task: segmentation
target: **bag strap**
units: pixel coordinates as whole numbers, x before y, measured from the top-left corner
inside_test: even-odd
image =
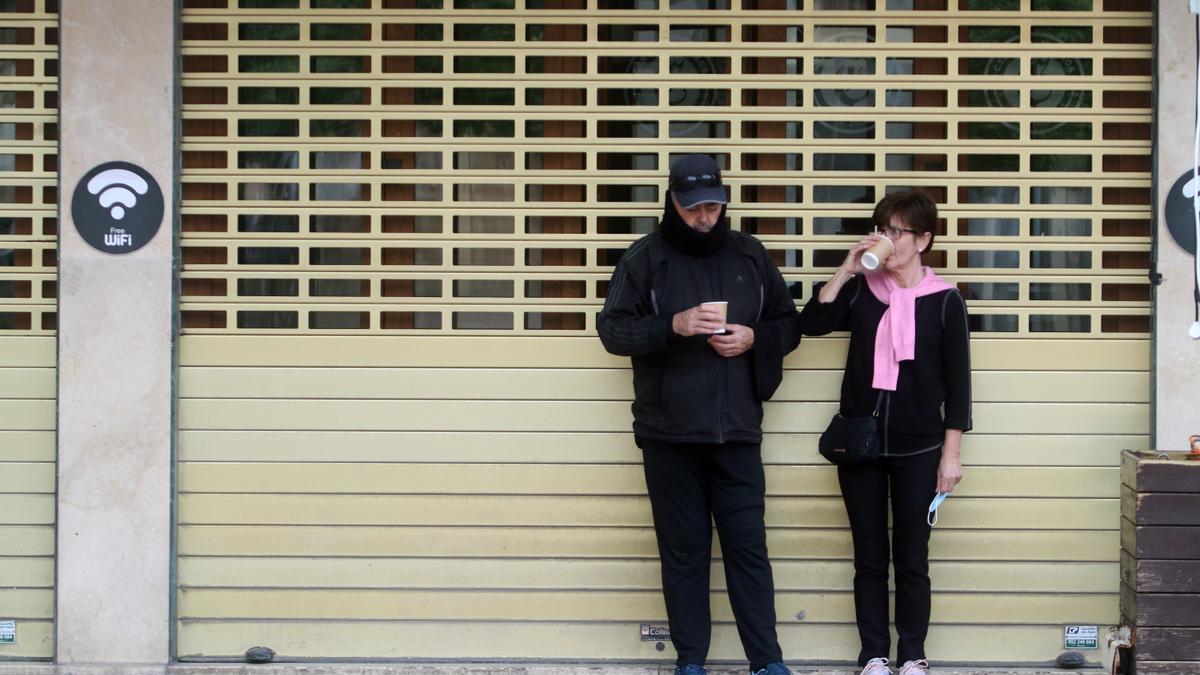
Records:
[[[880,389],[875,406],[871,414],[872,417],[878,418],[880,409],[882,405],[883,397],[886,391]],[[843,415],[839,408],[838,415],[839,416]]]

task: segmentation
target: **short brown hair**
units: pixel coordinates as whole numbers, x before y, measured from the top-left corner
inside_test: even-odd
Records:
[[[923,193],[914,191],[902,191],[891,193],[882,198],[875,207],[872,216],[873,223],[877,231],[889,226],[893,216],[897,216],[918,236],[926,233],[930,233],[930,242],[925,251],[932,249],[937,221],[937,208],[932,199]]]

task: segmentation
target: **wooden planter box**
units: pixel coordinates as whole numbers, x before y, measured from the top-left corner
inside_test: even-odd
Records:
[[[1120,602],[1122,622],[1133,629],[1132,667],[1126,671],[1132,675],[1200,675],[1200,461],[1186,459],[1184,453],[1167,453],[1126,451],[1122,457],[1121,587]]]

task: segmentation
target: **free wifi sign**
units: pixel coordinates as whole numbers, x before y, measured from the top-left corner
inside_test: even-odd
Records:
[[[147,244],[157,233],[164,217],[164,203],[161,190],[152,176],[139,166],[126,162],[115,161],[101,164],[88,171],[77,185],[72,196],[71,213],[76,228],[87,243],[101,252],[117,254],[132,252]]]

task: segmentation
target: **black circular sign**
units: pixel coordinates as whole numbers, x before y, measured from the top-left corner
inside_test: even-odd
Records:
[[[99,164],[84,175],[74,190],[71,206],[71,213],[76,228],[85,241],[94,248],[106,253],[119,254],[132,252],[147,244],[157,233],[164,216],[164,202],[161,190],[152,176],[139,166],[127,162],[116,161]]]
[[[1168,230],[1177,244],[1187,252],[1195,255],[1197,251],[1195,215],[1193,200],[1195,188],[1188,186],[1193,178],[1193,172],[1189,170],[1177,179],[1168,193],[1164,209],[1164,214]]]

